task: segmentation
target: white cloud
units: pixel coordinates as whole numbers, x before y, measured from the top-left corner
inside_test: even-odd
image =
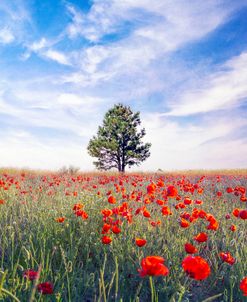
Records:
[[[64,166],[68,166],[72,165],[81,168],[83,171],[88,170],[92,170],[93,166],[92,167],[91,161],[87,152],[80,144],[74,144],[68,141],[67,144],[60,142],[55,141],[53,146],[52,142],[49,145],[43,144],[35,139],[34,137],[23,137],[13,136],[10,138],[2,138],[0,144],[0,154],[1,160],[5,167],[24,167],[38,169],[42,169],[55,170],[60,168]]]
[[[0,43],[4,44],[8,44],[14,41],[15,38],[11,30],[6,27],[5,27],[1,29],[0,30]]]
[[[115,85],[118,90],[126,91],[130,95],[142,95],[163,89],[166,84],[163,79],[165,70],[171,67],[166,64],[170,54],[184,45],[202,38],[222,24],[227,21],[240,4],[227,5],[224,1],[209,1],[199,2],[195,0],[191,1],[189,6],[187,1],[153,1],[151,6],[150,1],[144,0],[131,1],[127,0],[121,1],[108,0],[104,1],[94,1],[89,13],[83,13],[71,5],[66,6],[72,16],[72,21],[67,28],[67,35],[73,39],[79,35],[91,41],[98,42],[108,34],[113,33],[120,34],[126,22],[131,23],[128,35],[118,39],[114,42],[106,42],[87,47],[72,54],[74,65],[77,69],[70,74],[62,77],[61,82],[74,83],[83,87],[96,87],[103,84],[111,86]],[[139,89],[139,94],[135,93]],[[132,84],[137,81],[136,85]]]
[[[247,142],[243,139],[235,138],[235,135],[239,128],[247,126],[247,121],[236,116],[220,118],[216,120],[212,116],[198,123],[192,123],[188,125],[182,125],[178,122],[173,122],[168,119],[164,119],[158,114],[144,115],[143,124],[147,131],[145,140],[152,143],[151,153],[151,157],[142,165],[142,169],[156,170],[159,168],[166,170],[173,169],[194,169],[203,168],[207,169],[228,168],[241,168],[246,167],[247,159]]]
[[[71,63],[69,59],[66,55],[61,52],[51,49],[50,49],[46,51],[42,54],[46,57],[57,62],[57,63],[65,65],[71,65]]]
[[[163,115],[178,116],[182,116],[200,113],[204,113],[221,109],[228,109],[235,106],[246,98],[247,98],[247,52],[243,52],[242,54],[231,59],[222,66],[219,71],[205,78],[199,82],[196,82],[197,88],[191,88],[186,91],[170,105],[171,110]]]

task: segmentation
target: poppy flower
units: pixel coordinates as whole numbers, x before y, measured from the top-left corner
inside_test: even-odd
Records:
[[[23,276],[24,278],[28,278],[27,279],[32,281],[33,280],[37,279],[38,275],[38,272],[37,272],[33,270],[29,269],[25,271],[24,270]]]
[[[147,218],[150,218],[151,216],[150,212],[146,209],[143,211],[143,216]]]
[[[122,231],[121,230],[117,225],[113,225],[115,226],[112,226],[112,232],[116,234],[118,234]]]
[[[219,254],[222,260],[223,261],[231,265],[232,265],[234,264],[236,260],[233,258],[229,252],[222,252]]]
[[[163,216],[172,215],[172,213],[168,206],[163,206],[165,207],[162,207],[161,211]]]
[[[240,209],[236,208],[235,208],[232,213],[234,216],[238,218],[240,211]]]
[[[109,244],[113,241],[112,240],[111,238],[107,236],[103,236],[102,239],[102,243],[105,244]]]
[[[203,232],[199,233],[196,237],[195,235],[194,239],[195,240],[199,243],[206,242],[208,238],[207,234]]]
[[[0,202],[0,204],[4,205],[3,204],[5,203],[4,200],[1,199]]]
[[[136,237],[135,242],[138,247],[140,247],[144,246],[147,242],[145,239],[137,238]]]
[[[181,218],[180,225],[182,228],[186,228],[189,227],[190,223],[186,220],[187,219]]]
[[[187,196],[184,200],[184,204],[186,205],[190,205],[192,202],[193,201],[189,198]]]
[[[141,277],[150,276],[165,276],[169,274],[169,270],[164,264],[164,258],[159,256],[147,256],[147,257],[142,259],[141,264],[141,269],[138,269],[138,271]]]
[[[154,194],[156,189],[156,185],[154,183],[150,183],[147,187],[147,192],[149,195],[153,195]]]
[[[231,187],[227,187],[226,190],[227,193],[231,193],[235,190]]]
[[[175,198],[176,197],[178,193],[177,189],[173,186],[169,186],[167,189],[167,196],[171,198]]]
[[[111,226],[112,225],[105,223],[102,228],[102,234],[104,234],[108,233],[111,228]]]
[[[198,251],[196,247],[189,243],[186,243],[184,246],[186,253],[191,254],[197,253]]]
[[[39,292],[45,295],[48,294],[53,294],[53,284],[50,282],[46,282],[38,284],[37,288]]]
[[[247,218],[247,210],[240,210],[239,215],[240,218],[244,220],[246,220]]]
[[[240,288],[240,289],[243,293],[244,296],[247,296],[247,277],[245,277],[241,280],[239,288]]]
[[[231,225],[229,229],[233,232],[235,232],[237,228],[236,225]]]
[[[182,266],[187,275],[192,278],[196,280],[203,280],[207,278],[210,274],[211,271],[209,266],[206,260],[199,256],[186,256],[188,257],[184,258],[182,262]]]
[[[212,230],[216,231],[219,227],[219,224],[216,219],[212,216],[208,219],[206,219],[210,222],[209,225],[207,227],[208,230]]]
[[[65,221],[65,217],[59,217],[54,220],[59,223],[63,223]]]
[[[83,210],[79,210],[74,213],[79,217],[79,215],[82,219],[86,220],[88,218],[88,214],[84,211]]]
[[[101,212],[104,217],[108,217],[112,215],[113,213],[113,211],[109,209],[103,209]]]
[[[76,211],[77,211],[83,208],[83,205],[79,203],[75,204],[74,203],[73,210]]]
[[[108,202],[112,204],[115,204],[116,202],[116,198],[114,196],[110,195],[108,198]]]

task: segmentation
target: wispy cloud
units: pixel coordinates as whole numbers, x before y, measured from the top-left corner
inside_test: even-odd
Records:
[[[1,29],[0,30],[0,43],[4,44],[8,44],[14,41],[14,36],[12,32],[9,28],[5,27]]]
[[[181,116],[208,112],[221,109],[229,109],[232,107],[236,106],[240,103],[246,102],[247,96],[247,52],[243,52],[241,55],[233,58],[224,64],[219,69],[219,71],[211,75],[196,83],[196,89],[195,87],[188,91],[184,91],[183,95],[171,104],[170,103],[171,110],[163,115],[177,116]]]

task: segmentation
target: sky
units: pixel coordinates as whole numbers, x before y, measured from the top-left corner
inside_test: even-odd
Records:
[[[25,168],[57,170],[64,166],[75,166],[84,171],[94,170],[93,159],[88,155],[87,144],[102,123],[105,114],[115,103],[122,103],[131,107],[133,111],[140,111],[142,125],[146,130],[144,141],[152,144],[150,157],[138,167],[132,169],[145,171],[195,169],[247,168],[247,0],[152,0],[0,0],[0,166]]]

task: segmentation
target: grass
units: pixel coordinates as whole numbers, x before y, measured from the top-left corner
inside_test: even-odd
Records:
[[[0,200],[5,201],[0,206],[0,301],[150,301],[224,301],[230,302],[245,301],[239,286],[240,281],[247,273],[246,220],[236,218],[231,214],[234,208],[246,209],[246,202],[240,202],[240,196],[226,193],[226,187],[246,187],[247,181],[246,170],[230,172],[222,171],[215,173],[202,171],[183,173],[134,173],[125,175],[88,173],[83,175],[60,175],[48,172],[21,171],[13,170],[1,170],[0,181]],[[186,242],[194,243],[199,250],[198,254],[207,260],[211,269],[211,274],[206,280],[200,281],[193,280],[186,275],[181,266],[182,261],[186,254],[183,247]],[[112,239],[111,244],[105,245],[101,243],[103,221],[101,211],[106,208],[112,209],[120,206],[124,202],[128,203],[126,213],[113,218],[122,220],[120,234],[108,234]],[[142,258],[150,255],[158,255],[165,258],[165,263],[171,272],[165,277],[140,278],[138,271]],[[203,219],[198,219],[187,228],[181,228],[179,222],[181,213],[186,211],[191,214],[194,207],[200,208],[213,215],[219,223],[219,229],[215,231],[207,230],[208,222]],[[156,203],[157,199],[165,200],[165,191],[169,184],[178,188],[181,201],[167,197],[167,203],[173,215],[162,216],[161,206]],[[42,295],[37,289],[38,283],[50,281],[54,287],[54,293],[50,295]],[[154,197],[148,197],[146,187],[152,181],[156,184],[159,178],[164,182],[165,186],[155,191]],[[78,218],[72,209],[75,203],[82,203],[89,219]],[[223,251],[229,251],[237,261],[233,265],[223,263],[218,254]],[[39,280],[33,281],[23,278],[23,274],[28,268],[40,272]],[[206,243],[196,244],[192,237],[201,232],[206,232],[209,238]],[[187,195],[194,201],[184,209],[175,210],[175,205],[183,201]],[[152,218],[146,218],[141,214],[135,215],[136,209],[145,206],[150,213]],[[135,237],[145,238],[148,243],[140,248],[135,245]],[[109,205],[107,193],[110,189],[118,202]],[[193,194],[186,190],[196,184],[205,191],[200,195],[196,188]],[[233,224],[237,226],[236,232],[231,232],[228,227]],[[59,217],[66,217],[62,224],[55,220]],[[203,200],[203,205],[194,205],[197,199]],[[160,220],[160,224],[155,227],[151,223]],[[132,217],[132,222],[127,220],[127,214]],[[230,220],[224,217],[230,212]],[[222,192],[222,196],[217,196],[218,191]],[[199,181],[203,173],[206,177]]]

